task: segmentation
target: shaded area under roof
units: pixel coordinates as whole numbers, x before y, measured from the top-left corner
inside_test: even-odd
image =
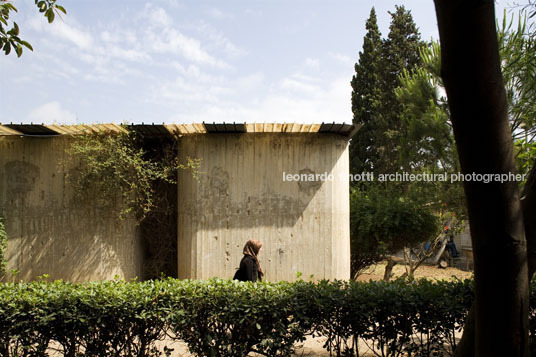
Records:
[[[174,124],[141,124],[119,125],[115,124],[63,125],[29,124],[0,124],[0,136],[12,135],[27,136],[43,136],[74,135],[86,133],[115,133],[125,131],[129,129],[134,131],[144,137],[172,137],[177,138],[184,135],[216,133],[328,133],[341,135],[350,138],[360,129],[360,125],[341,123],[303,124],[293,123],[217,123]]]
[[[32,124],[29,125],[25,124],[10,124],[5,126],[15,132],[18,132],[24,135],[29,136],[48,136],[61,135],[58,132],[51,129],[44,125],[40,125]]]

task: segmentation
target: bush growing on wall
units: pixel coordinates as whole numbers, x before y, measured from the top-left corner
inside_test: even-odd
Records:
[[[158,205],[158,197],[155,191],[155,183],[160,182],[175,183],[178,169],[189,169],[195,176],[199,165],[199,160],[188,158],[187,163],[179,163],[176,156],[174,142],[160,148],[160,157],[155,159],[148,156],[135,134],[125,125],[120,133],[98,133],[82,134],[74,136],[66,151],[70,158],[77,163],[77,168],[69,178],[74,190],[75,197],[83,201],[89,199],[98,206],[109,207],[117,199],[122,203],[119,212],[120,219],[132,215],[140,222],[146,217],[148,213]]]
[[[177,272],[176,231],[177,223],[176,200],[177,174],[180,169],[189,170],[195,178],[200,164],[199,160],[188,158],[183,162],[179,162],[177,156],[177,141],[170,137],[144,138],[139,135],[127,125],[123,125],[119,133],[87,133],[72,136],[66,149],[69,165],[75,167],[68,176],[68,181],[73,190],[74,198],[80,202],[87,202],[94,207],[105,208],[116,213],[119,218],[134,218],[141,226],[142,239],[144,246],[144,279],[158,278],[162,273],[172,276]]]

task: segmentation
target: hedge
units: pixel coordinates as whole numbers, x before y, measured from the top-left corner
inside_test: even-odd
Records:
[[[252,351],[268,356],[290,355],[296,343],[304,340],[307,335],[326,337],[325,349],[338,356],[355,356],[366,351],[358,351],[357,340],[365,341],[377,356],[397,356],[401,355],[428,356],[451,354],[455,346],[455,333],[461,331],[465,317],[473,299],[472,281],[439,281],[347,282],[342,281],[258,283],[248,283],[217,279],[202,281],[164,279],[155,281],[137,282],[110,281],[75,284],[61,281],[52,282],[6,283],[0,285],[0,356],[46,356],[54,345],[64,356],[153,356],[170,355],[171,349],[156,347],[159,340],[180,340],[186,343],[191,353],[198,356],[243,356]],[[536,318],[531,318],[531,337],[536,331]],[[534,316],[536,301],[531,299],[531,317]]]

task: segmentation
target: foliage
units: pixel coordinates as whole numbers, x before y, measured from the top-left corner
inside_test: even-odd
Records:
[[[303,341],[306,335],[324,336],[326,340],[325,348],[339,357],[358,355],[357,344],[351,345],[347,341],[360,339],[373,348],[373,352],[379,356],[396,356],[406,353],[422,356],[431,356],[442,350],[450,354],[455,344],[454,333],[460,330],[473,298],[471,281],[434,282],[423,280],[399,280],[392,282],[346,282],[342,281],[255,283],[214,279],[206,281],[164,279],[155,281],[137,282],[110,281],[75,284],[58,281],[50,283],[44,280],[28,283],[7,283],[0,285],[0,352],[1,356],[44,355],[48,346],[55,346],[62,355],[123,356],[157,356],[171,352],[169,348],[158,349],[156,342],[167,337],[186,342],[192,354],[200,356],[242,356],[251,351],[267,356],[290,355],[296,342]]]
[[[402,106],[401,116],[405,127],[405,135],[399,140],[401,165],[409,171],[417,173],[440,174],[446,174],[448,178],[460,171],[458,159],[446,97],[442,95],[442,81],[440,77],[440,50],[438,42],[433,42],[428,46],[420,48],[419,53],[423,66],[410,71],[404,70],[400,75],[400,86],[395,91],[396,97]],[[424,203],[432,206],[436,212],[444,211],[445,203],[451,212],[456,213],[461,219],[466,216],[465,200],[461,181],[452,183],[450,179],[445,181],[417,182],[408,183],[407,188],[408,195]]]
[[[368,172],[372,171],[372,163],[376,161],[377,154],[373,145],[375,117],[374,116],[378,111],[381,104],[380,79],[380,61],[382,41],[378,27],[375,9],[373,6],[366,24],[367,33],[363,40],[363,51],[359,53],[359,60],[354,67],[356,72],[351,81],[352,91],[351,99],[353,116],[353,123],[360,124],[364,126],[355,134],[350,143],[350,169],[352,174],[359,174],[366,171]]]
[[[352,188],[350,196],[351,252],[352,277],[356,276],[363,269],[381,260],[388,254],[393,254],[401,250],[405,247],[412,246],[431,239],[436,235],[438,228],[438,222],[436,217],[429,208],[407,199],[395,191],[389,191],[389,187],[380,188],[376,185],[369,185],[364,189]]]
[[[69,155],[78,165],[73,174],[69,176],[69,181],[73,185],[75,197],[80,200],[89,200],[102,207],[120,207],[118,216],[122,219],[132,215],[140,222],[154,209],[158,206],[155,184],[159,182],[175,183],[178,169],[189,169],[195,176],[199,164],[198,160],[188,158],[187,164],[178,163],[174,150],[174,144],[161,148],[160,157],[156,159],[148,157],[147,153],[141,146],[133,132],[126,129],[118,134],[105,133],[83,134],[75,136],[66,151]]]
[[[411,71],[403,70],[400,75],[400,86],[395,91],[396,97],[403,106],[401,116],[406,126],[406,135],[401,141],[402,161],[404,167],[413,169],[433,166],[448,169],[456,168],[457,164],[456,158],[453,154],[455,146],[450,123],[446,97],[441,95],[439,89],[439,44],[434,42],[429,46],[418,49],[424,66]]]
[[[423,44],[420,39],[420,35],[409,11],[402,6],[396,6],[396,11],[391,14],[391,22],[387,38],[382,40],[376,24],[375,12],[371,11],[370,17],[367,21],[368,32],[364,40],[363,49],[359,56],[359,60],[355,67],[356,73],[352,80],[352,108],[354,116],[353,123],[364,125],[352,141],[351,173],[360,173],[364,171],[379,173],[394,173],[401,169],[399,158],[400,154],[398,142],[404,135],[403,123],[400,117],[401,107],[394,94],[395,89],[400,85],[399,75],[404,69],[411,70],[422,63],[417,51]]]
[[[460,171],[453,138],[449,112],[445,96],[438,95],[444,91],[440,73],[440,51],[438,43],[433,42],[426,47],[420,49],[420,55],[424,65],[411,71],[403,71],[400,76],[401,85],[396,91],[396,97],[403,106],[403,117],[407,125],[408,131],[401,143],[404,160],[410,167],[425,167],[429,170],[444,170],[450,173]],[[529,31],[535,27],[529,21],[526,12],[522,10],[518,13],[517,29],[514,25],[513,16],[509,21],[505,12],[502,22],[497,24],[498,41],[501,59],[501,67],[507,95],[509,121],[516,151],[517,167],[519,173],[525,174],[529,172],[536,155],[536,57],[532,55],[536,50],[536,41]],[[442,202],[449,202],[449,197],[455,197],[457,202],[451,201],[450,207],[458,207],[458,213],[463,213],[464,202],[458,198],[462,195],[461,185],[448,184],[442,186],[438,193],[447,192],[448,194],[439,196]]]
[[[8,0],[0,0],[0,47],[8,56],[13,48],[19,58],[22,54],[23,50],[23,46],[33,51],[32,46],[28,42],[23,40],[19,37],[20,31],[19,27],[16,22],[13,22],[12,26],[9,30],[9,18],[11,12],[18,12],[17,8]],[[61,18],[60,12],[66,15],[66,10],[60,5],[56,4],[56,0],[34,0],[39,12],[43,14],[47,19],[49,23],[52,23],[57,15]]]
[[[535,11],[531,12],[522,9],[518,14],[517,22],[518,26],[514,28],[514,14],[508,22],[508,15],[504,13],[502,23],[497,25],[497,32],[500,48],[502,72],[507,94],[508,108],[508,114],[515,147],[518,172],[527,175],[536,157],[536,58],[534,54],[536,50],[536,24],[533,19]],[[536,10],[536,5],[532,5]]]
[[[244,356],[253,351],[266,355],[290,355],[296,342],[303,341],[313,319],[313,311],[308,311],[308,294],[310,285],[304,282],[292,283],[281,282],[276,284],[264,283],[255,284],[215,279],[211,281],[193,281],[175,285],[180,289],[171,291],[173,296],[180,296],[180,310],[171,317],[171,328],[175,335],[187,343],[191,352],[196,355],[215,356]]]
[[[416,153],[406,151],[403,143],[408,136],[408,126],[401,103],[397,99],[395,91],[401,84],[404,74],[412,73],[415,67],[422,65],[422,58],[418,50],[424,46],[410,12],[402,6],[396,6],[396,11],[391,14],[391,22],[387,39],[382,39],[376,21],[376,14],[373,7],[366,25],[367,33],[363,41],[363,49],[355,66],[355,74],[352,79],[352,110],[354,115],[353,122],[363,126],[350,141],[350,173],[370,172],[376,174],[393,174],[401,171],[431,174],[440,173],[422,165],[415,165],[407,157]],[[429,198],[429,192],[435,190],[436,183],[431,183],[417,187],[407,182],[391,182],[387,188],[383,183],[364,183],[354,184],[358,189],[351,194],[351,229],[352,277],[368,266],[380,260],[395,248],[402,249],[408,244],[420,242],[431,234],[420,231],[428,223],[416,222],[426,210],[426,217],[432,219],[430,208],[443,202],[435,198]],[[381,210],[397,209],[409,209],[403,223],[400,219],[403,215],[402,211],[395,215],[393,211],[387,212]],[[428,128],[414,126],[413,131],[438,129],[432,126]],[[404,232],[397,236],[395,225]],[[384,225],[385,220],[390,221],[394,226]],[[365,234],[357,233],[363,231],[366,224],[367,229]],[[423,156],[424,161],[425,153],[421,151],[417,153]],[[413,223],[418,224],[411,229]]]
[[[421,356],[439,355],[439,351],[451,354],[456,345],[455,332],[461,330],[467,311],[473,300],[471,281],[432,282],[425,280],[398,280],[391,282],[372,282],[367,283],[345,282],[321,282],[316,290],[315,302],[319,313],[320,323],[315,324],[316,333],[327,338],[325,347],[336,355],[350,356],[359,355],[357,341],[363,340],[376,356],[398,356],[406,354]],[[354,341],[349,345],[347,341]]]
[[[4,219],[0,214],[0,278],[5,274],[7,265],[6,257],[7,251],[7,247],[8,241],[7,234],[5,228]]]

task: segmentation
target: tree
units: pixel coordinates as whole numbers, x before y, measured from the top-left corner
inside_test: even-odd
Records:
[[[399,74],[404,70],[412,71],[415,66],[422,64],[417,50],[423,45],[420,39],[420,35],[410,13],[402,6],[397,6],[395,13],[390,13],[391,17],[390,31],[386,39],[382,40],[376,22],[376,16],[373,8],[366,26],[368,31],[364,39],[363,50],[360,54],[358,62],[355,66],[356,73],[352,80],[352,108],[354,116],[354,123],[364,125],[352,140],[351,145],[351,173],[359,173],[366,171],[377,173],[390,173],[398,171],[400,167],[398,141],[404,134],[403,125],[400,116],[402,109],[395,96],[395,89],[400,85]]]
[[[424,241],[429,240],[436,235],[438,226],[437,218],[430,209],[405,198],[395,191],[389,191],[389,187],[380,188],[378,184],[365,188],[352,188],[350,197],[351,207],[351,275],[353,280],[363,270],[369,266],[385,259],[387,255],[395,253],[408,246],[413,246]],[[384,279],[390,278],[388,272]]]
[[[408,171],[417,173],[442,174],[449,178],[459,171],[459,165],[446,98],[439,93],[444,92],[440,74],[440,54],[439,43],[432,43],[419,49],[422,67],[417,67],[412,71],[404,70],[399,74],[400,86],[395,90],[396,98],[402,107],[401,116],[405,130],[405,134],[399,138],[400,157],[401,165]],[[461,183],[457,182],[435,180],[431,182],[412,182],[408,188],[408,192],[418,199],[424,200],[426,204],[436,206],[436,212],[445,211],[445,207],[458,218],[457,222],[462,223],[465,216],[465,204]]]
[[[424,45],[420,38],[419,32],[412,18],[411,13],[402,6],[396,6],[396,11],[390,14],[392,18],[387,39],[383,42],[381,64],[382,69],[381,86],[381,103],[374,141],[378,157],[375,163],[375,173],[393,173],[403,168],[400,159],[400,139],[405,136],[404,120],[401,118],[402,106],[396,98],[395,91],[400,85],[400,75],[404,70],[411,71],[423,65],[419,55],[419,48]]]
[[[407,134],[403,141],[401,151],[405,160],[411,167],[433,165],[438,162],[441,167],[453,167],[457,171],[457,160],[446,99],[437,95],[445,90],[440,75],[440,54],[439,43],[433,42],[428,46],[420,49],[420,53],[424,66],[411,72],[405,70],[400,76],[401,85],[396,91],[397,98],[403,106],[403,116],[408,128]],[[513,18],[508,23],[506,12],[501,25],[497,27],[501,66],[508,99],[508,114],[512,136],[514,141],[518,172],[527,174],[536,155],[536,79],[536,58],[532,55],[536,50],[536,41],[528,35],[527,16],[523,10],[519,14],[519,24],[517,29],[513,29]]]
[[[412,70],[421,63],[418,50],[423,44],[420,40],[420,35],[410,13],[402,6],[397,6],[396,11],[390,14],[392,19],[389,33],[386,39],[382,40],[376,21],[376,14],[373,7],[366,24],[367,32],[363,42],[363,50],[355,67],[356,74],[352,77],[352,109],[355,123],[364,125],[350,143],[350,171],[354,174],[365,172],[372,172],[376,174],[397,172],[404,167],[401,157],[400,140],[406,136],[407,129],[402,114],[402,107],[395,97],[395,90],[400,84],[400,73]],[[352,249],[352,276],[356,274],[365,267],[387,257],[391,268],[395,263],[387,256],[409,245],[417,244],[427,239],[432,239],[435,233],[427,234],[418,230],[422,228],[417,221],[432,212],[430,205],[425,208],[422,192],[412,191],[407,183],[388,182],[382,183],[363,184],[351,194],[351,203],[352,229],[351,233]],[[404,207],[408,209],[407,216],[402,220],[392,212],[383,211],[379,208],[389,209],[389,204],[382,205],[388,201],[395,207],[401,208],[399,202],[404,202]],[[357,212],[366,202],[368,209],[376,209],[375,213],[366,215],[367,219],[377,220],[372,222],[365,222]],[[405,232],[410,222],[416,224],[414,237],[394,233],[398,227]],[[388,234],[381,228],[385,218],[384,214],[391,214],[393,231]],[[370,231],[361,235],[362,229],[354,229],[364,223],[370,224],[369,229],[375,228],[377,232]],[[385,199],[386,189],[390,197],[390,201]]]
[[[488,173],[507,174],[515,171],[514,150],[508,119],[507,99],[501,72],[493,0],[454,1],[450,0],[435,0],[441,47],[441,72],[447,94],[453,127],[462,173]],[[473,335],[474,352],[469,348],[460,348],[456,355],[495,356],[528,356],[528,289],[527,242],[526,238],[534,235],[528,231],[525,236],[525,228],[535,217],[523,217],[517,183],[512,181],[485,183],[474,181],[464,181],[464,189],[467,202],[475,265],[475,276],[474,331],[466,326],[463,336]]]
[[[402,159],[406,167],[417,168],[433,172],[440,170],[450,174],[459,172],[459,168],[450,121],[450,115],[446,100],[437,94],[444,93],[440,70],[440,52],[439,43],[433,42],[426,47],[421,48],[420,53],[424,66],[413,71],[403,71],[400,77],[401,85],[396,91],[397,98],[404,107],[402,116],[406,123],[407,129],[406,136],[401,139],[401,147]],[[536,80],[532,73],[536,73],[535,41],[529,34],[534,25],[529,21],[525,10],[520,10],[518,17],[518,27],[513,27],[513,15],[509,22],[505,12],[502,22],[497,23],[498,40],[501,65],[507,95],[509,123],[515,149],[517,171],[527,175],[536,156],[535,124],[536,110]],[[445,202],[458,217],[464,218],[466,215],[461,182],[453,183],[445,182],[434,185],[414,183],[412,189],[419,189],[432,201],[437,200]],[[428,253],[418,248],[417,254],[413,254],[409,262],[420,261]]]
[[[355,74],[351,80],[352,92],[351,100],[354,124],[363,125],[350,142],[350,169],[353,174],[358,174],[362,172],[371,172],[373,168],[372,163],[376,161],[376,153],[374,149],[373,137],[375,120],[381,103],[380,82],[380,64],[382,39],[377,24],[376,13],[374,7],[370,10],[370,15],[366,23],[367,33],[363,40],[363,51],[359,53],[359,59],[355,66]]]
[[[11,12],[18,12],[17,8],[7,0],[0,0],[0,47],[8,56],[13,48],[19,58],[22,54],[23,50],[23,46],[33,51],[32,46],[28,42],[23,40],[19,37],[20,31],[19,27],[15,21],[10,27],[9,20]],[[60,5],[56,4],[56,0],[34,0],[39,12],[43,14],[47,19],[49,23],[53,22],[57,14],[61,18],[60,12],[66,14],[66,10]]]
[[[505,11],[502,23],[497,29],[502,71],[506,89],[508,105],[508,115],[515,147],[515,155],[519,172],[526,174],[530,171],[532,162],[536,156],[536,58],[534,54],[536,50],[536,24],[530,21],[531,17],[524,9],[518,13],[518,26],[514,29],[513,22],[513,14],[509,22]]]

